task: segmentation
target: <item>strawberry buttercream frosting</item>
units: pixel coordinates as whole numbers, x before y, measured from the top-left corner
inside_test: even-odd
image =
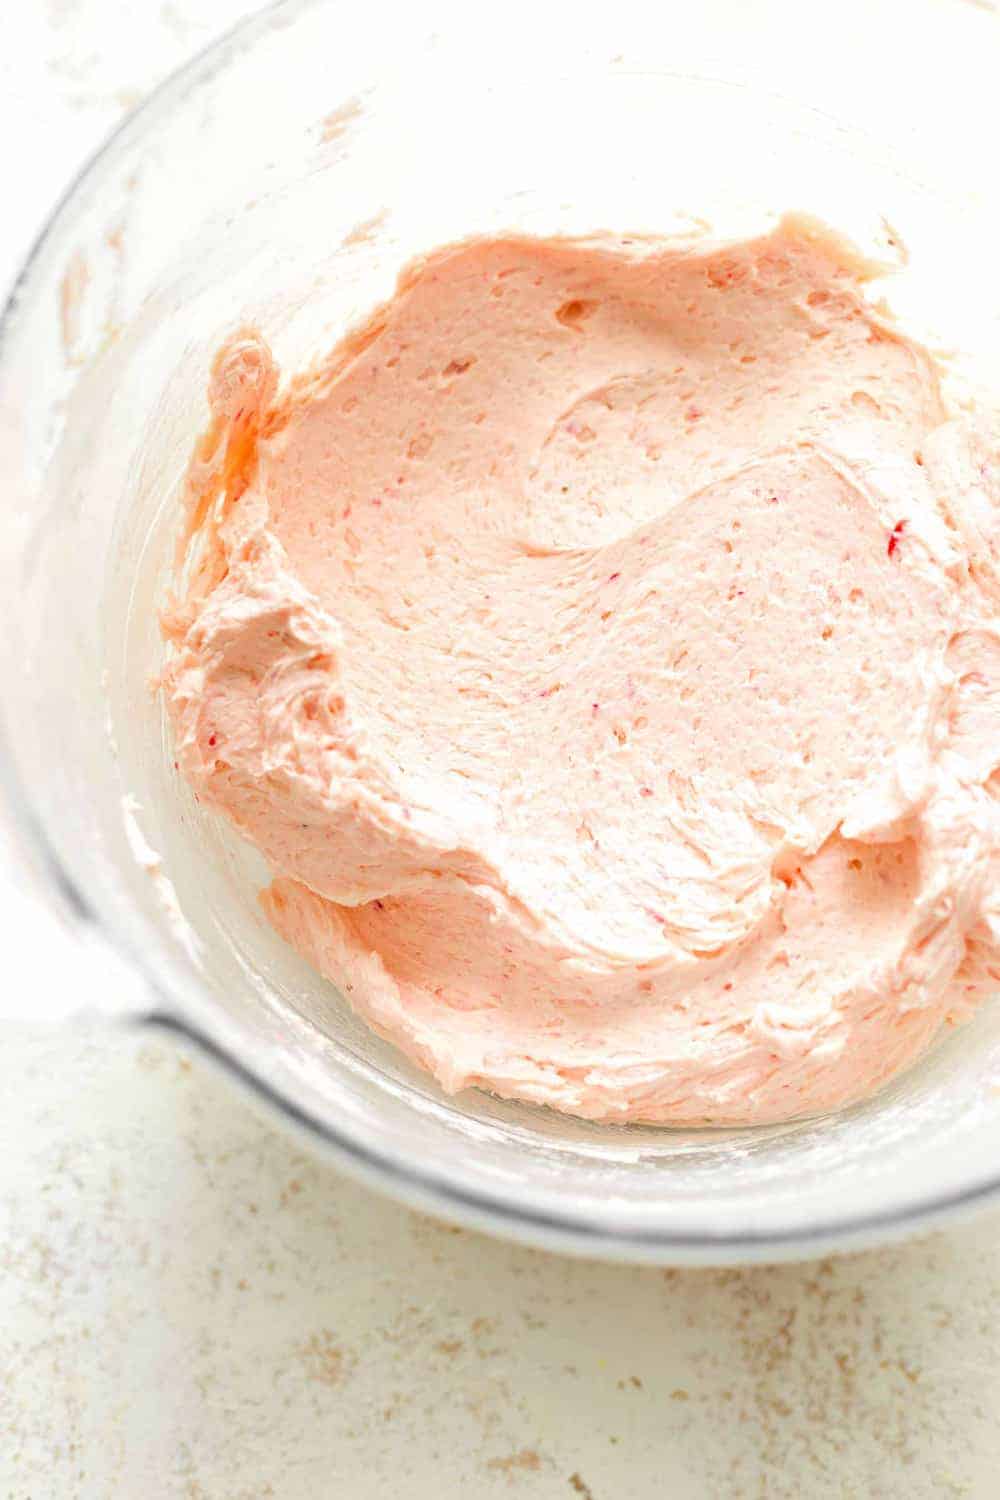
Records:
[[[447,246],[406,268],[393,297],[314,368],[284,383],[263,335],[241,328],[219,348],[210,383],[211,421],[191,460],[174,595],[163,620],[172,648],[162,682],[181,772],[267,859],[275,877],[261,898],[272,924],[378,1030],[452,1091],[473,1086],[598,1120],[750,1125],[829,1110],[874,1092],[999,985],[1000,970],[1000,424],[989,410],[950,412],[936,359],[873,303],[874,266],[822,225],[794,217],[747,241],[489,238]]]

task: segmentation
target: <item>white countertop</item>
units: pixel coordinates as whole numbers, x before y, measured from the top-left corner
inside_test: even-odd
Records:
[[[567,1261],[453,1230],[386,1202],[304,1157],[215,1075],[140,1036],[36,1030],[5,1024],[0,1052],[0,1500],[266,1500],[476,1496],[555,1500],[721,1500],[971,1496],[995,1500],[1000,1487],[1000,1215],[892,1250],[771,1270],[658,1272]],[[8,280],[65,179],[146,89],[246,10],[242,0],[20,0],[5,13],[0,63],[0,121],[8,205],[0,225],[0,278]],[[57,986],[69,978],[34,957],[45,933],[6,871],[0,883],[6,973]]]

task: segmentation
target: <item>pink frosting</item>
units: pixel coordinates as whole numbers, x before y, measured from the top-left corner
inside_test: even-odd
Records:
[[[407,269],[391,302],[283,394],[264,338],[243,329],[219,351],[211,386],[213,421],[191,464],[178,603],[165,616],[175,648],[163,681],[183,774],[265,854],[277,877],[261,899],[276,929],[338,987],[371,1025],[432,1071],[448,1091],[474,1085],[603,1121],[768,1122],[832,1108],[877,1089],[998,983],[1000,928],[1000,430],[987,415],[948,420],[934,359],[864,299],[868,265],[820,225],[793,218],[751,242],[477,240],[445,248]]]

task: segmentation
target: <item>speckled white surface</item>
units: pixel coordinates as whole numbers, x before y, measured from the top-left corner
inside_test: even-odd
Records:
[[[569,1262],[457,1232],[382,1201],[305,1158],[216,1077],[144,1038],[38,1030],[5,1024],[0,1055],[0,1500],[160,1500],[311,1500],[468,1495],[606,1500],[971,1496],[994,1500],[1000,1489],[1000,1215],[890,1251],[779,1269],[663,1273]],[[4,173],[14,208],[0,225],[0,278],[8,278],[65,178],[145,89],[243,12],[245,0],[25,0],[6,15],[0,62],[0,124],[5,142],[31,140],[32,151],[4,150]],[[4,868],[0,883],[6,973],[24,976],[47,931]],[[49,950],[41,982],[56,987],[72,979]]]
[[[454,1231],[381,1200],[299,1155],[214,1077],[149,1042],[31,1035],[26,1029],[5,1037],[0,1082],[0,1495],[16,1500],[109,1496],[229,1500],[459,1496],[701,1500],[705,1497],[996,1496],[998,1459],[1000,1221],[850,1260],[753,1271],[657,1272],[566,1261]]]

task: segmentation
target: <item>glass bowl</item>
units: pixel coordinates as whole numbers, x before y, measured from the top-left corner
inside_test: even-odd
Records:
[[[371,4],[347,15],[339,5],[290,0],[247,21],[168,82],[112,138],[65,196],[33,252],[8,305],[0,350],[0,472],[4,473],[2,774],[24,861],[71,930],[80,993],[53,998],[67,1015],[84,1002],[193,1043],[333,1160],[415,1205],[551,1248],[664,1263],[770,1260],[885,1239],[1000,1194],[1000,1007],[991,1007],[873,1101],[831,1118],[741,1131],[598,1127],[470,1091],[451,1099],[355,1018],[341,997],[278,940],[260,914],[255,892],[267,876],[258,858],[179,784],[152,678],[163,658],[156,617],[169,569],[181,478],[192,441],[204,424],[208,361],[223,332],[250,318],[265,330],[286,370],[300,367],[391,291],[397,271],[416,251],[487,230],[586,233],[606,229],[692,234],[757,226],[785,208],[817,212],[902,268],[885,292],[926,336],[950,347],[955,400],[977,382],[996,385],[998,231],[993,201],[998,22],[989,9],[960,0],[846,0],[835,9],[767,0],[661,7],[625,0],[598,16],[558,7]],[[931,108],[926,88],[948,58]]]

